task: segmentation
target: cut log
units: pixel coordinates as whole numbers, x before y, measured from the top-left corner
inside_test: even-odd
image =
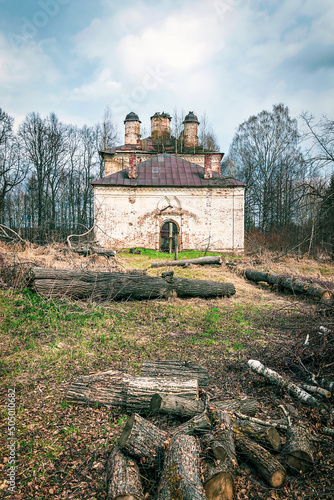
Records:
[[[271,285],[277,285],[281,288],[286,288],[293,292],[297,292],[314,298],[323,299],[328,299],[332,297],[332,293],[328,290],[321,287],[317,285],[311,284],[298,278],[291,278],[279,275],[268,271],[268,272],[259,271],[254,269],[247,269],[245,273],[246,278],[252,281],[258,282],[261,281],[269,283]]]
[[[118,443],[121,448],[130,454],[140,459],[141,463],[145,462],[146,465],[154,466],[162,458],[164,443],[167,439],[167,433],[137,414],[133,414],[128,420],[120,437]]]
[[[34,290],[38,293],[50,296],[62,296],[64,295],[75,298],[84,298],[118,300],[143,300],[160,298],[167,299],[171,294],[171,287],[163,278],[112,272],[113,273],[86,271],[77,271],[37,268],[33,268],[32,272],[34,277],[33,286]]]
[[[260,361],[256,360],[249,360],[248,364],[253,371],[264,377],[268,380],[274,385],[278,386],[287,390],[291,394],[296,397],[302,402],[308,405],[313,406],[317,406],[319,403],[319,401],[301,388],[287,379],[284,378],[275,371],[265,367]]]
[[[107,461],[106,471],[107,491],[107,500],[144,500],[144,495],[140,479],[139,469],[137,465],[134,461],[123,455],[123,454],[118,447],[113,447]]]
[[[217,440],[213,434],[209,433],[208,434],[204,434],[201,439],[201,440],[203,444],[203,448],[208,456],[215,459],[216,460],[220,460],[220,461],[225,459],[227,455],[226,446],[221,442]]]
[[[192,259],[177,260],[171,261],[152,262],[151,264],[151,268],[165,267],[170,266],[180,266],[182,267],[187,266],[191,264],[196,265],[220,265],[221,263],[221,257],[219,256],[206,256],[208,257],[203,257]]]
[[[238,411],[239,412],[246,415],[253,416],[255,415],[259,408],[259,404],[257,400],[253,398],[243,397],[245,398],[219,401],[214,401],[210,402],[210,407],[212,407],[223,411],[232,412]]]
[[[142,367],[141,376],[168,376],[189,378],[193,379],[198,378],[199,387],[207,388],[209,378],[207,368],[198,364],[190,362],[177,360],[153,361],[144,361]]]
[[[211,423],[209,418],[206,412],[203,413],[194,417],[183,424],[177,427],[172,429],[173,435],[181,435],[179,434],[188,435],[192,435],[196,433],[208,433],[211,429]]]
[[[198,381],[195,379],[181,379],[170,377],[135,377],[131,375],[117,371],[110,371],[97,373],[92,375],[82,376],[72,382],[67,394],[67,399],[72,402],[84,404],[97,404],[105,406],[121,406],[125,407],[129,410],[136,411],[149,410],[152,396],[157,393],[168,393],[194,400],[198,399]]]
[[[229,415],[226,411],[218,410],[214,412],[214,417],[218,424],[215,428],[215,433],[219,440],[223,445],[225,449],[226,455],[228,458],[230,463],[235,467],[237,466],[237,460],[234,440],[232,424]]]
[[[308,392],[311,393],[317,394],[323,397],[327,398],[331,398],[331,392],[327,390],[317,386],[314,386],[306,384],[302,384],[302,388]]]
[[[204,402],[200,400],[191,400],[167,394],[155,394],[152,398],[150,404],[150,410],[154,412],[158,412],[170,414],[182,417],[192,417],[201,414],[204,410]]]
[[[224,296],[229,297],[236,293],[235,286],[231,283],[218,282],[207,280],[197,280],[167,276],[165,278],[166,282],[170,284],[172,288],[176,293],[179,298],[188,297],[199,297],[203,298],[218,297]]]
[[[165,453],[165,458],[162,472],[155,500],[174,500],[178,499],[187,500],[206,500],[204,489],[200,480],[199,467],[199,460],[200,448],[195,438],[187,435],[178,435],[173,437]]]
[[[87,256],[95,254],[101,256],[108,258],[117,256],[115,251],[99,247],[96,247],[90,244],[84,244],[86,245],[76,246],[72,246],[71,250],[76,253],[80,255]]]
[[[267,481],[269,485],[275,488],[278,488],[282,486],[285,480],[286,472],[284,468],[276,458],[271,455],[269,451],[241,434],[236,432],[234,435],[237,450],[243,458],[248,460],[257,470],[259,474]]]
[[[233,420],[233,424],[234,428],[240,430],[242,434],[254,440],[266,448],[270,450],[276,451],[276,452],[280,450],[282,442],[281,438],[275,426],[269,427],[264,427],[258,424],[255,424],[249,421],[237,420]]]
[[[314,466],[313,449],[312,443],[307,429],[300,425],[293,425],[288,429],[287,436],[287,441],[283,453],[284,451],[285,458],[292,472],[297,473],[304,473],[311,472]]]
[[[286,431],[288,428],[288,426],[286,422],[286,419],[278,419],[267,421],[266,421],[246,415],[238,412],[234,412],[235,417],[243,421],[244,420],[248,421],[252,424],[258,425],[261,427],[274,427],[278,429]]]
[[[207,500],[218,500],[222,499],[227,500],[233,500],[235,497],[235,487],[233,471],[233,467],[228,458],[224,459],[226,460],[216,462],[209,460],[205,460],[204,471],[204,488]]]

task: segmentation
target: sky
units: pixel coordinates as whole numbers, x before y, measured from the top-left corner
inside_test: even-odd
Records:
[[[146,131],[150,129],[150,117],[157,111],[173,114],[175,108],[186,113],[192,110],[199,118],[205,113],[215,132],[221,151],[227,152],[239,124],[265,109],[270,111],[274,104],[282,103],[288,106],[292,117],[297,117],[304,111],[309,111],[319,119],[323,114],[334,120],[334,0],[110,0],[0,0],[0,107],[15,119],[16,127],[23,121],[27,113],[34,111],[44,116],[54,111],[62,122],[79,125],[92,125],[103,119],[106,108],[110,108],[123,140],[123,122],[127,112],[136,111]]]

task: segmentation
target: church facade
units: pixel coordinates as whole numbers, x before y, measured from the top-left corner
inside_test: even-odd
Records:
[[[166,113],[155,113],[151,118],[151,136],[141,140],[139,117],[134,113],[129,113],[125,120],[125,145],[100,152],[104,160],[105,174],[103,178],[93,182],[95,215],[95,238],[103,247],[115,249],[141,247],[170,252],[175,251],[176,246],[179,250],[206,250],[242,252],[244,248],[244,184],[234,179],[225,177],[220,174],[220,166],[223,154],[216,151],[203,150],[198,144],[198,118],[190,111],[183,121],[184,128],[179,138],[171,137],[170,130],[171,117]]]

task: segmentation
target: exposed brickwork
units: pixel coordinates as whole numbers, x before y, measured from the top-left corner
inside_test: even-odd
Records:
[[[184,147],[198,147],[198,142],[199,144],[198,137],[198,124],[196,123],[184,123]]]
[[[136,121],[129,121],[125,123],[125,144],[137,145],[141,145],[140,136],[140,122]]]
[[[204,175],[205,180],[206,179],[208,179],[212,178],[212,169],[211,165],[212,157],[210,154],[206,154],[208,155],[205,155]]]
[[[170,137],[170,125],[171,121],[169,117],[165,116],[154,116],[152,117],[151,118],[151,133],[152,137],[157,138],[166,138]]]
[[[129,157],[129,166],[128,177],[133,179],[137,177],[137,161],[136,154],[132,153]]]

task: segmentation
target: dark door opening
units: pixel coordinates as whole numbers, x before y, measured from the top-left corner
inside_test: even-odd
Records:
[[[162,226],[160,232],[160,251],[168,253],[174,253],[179,244],[178,232],[178,228],[177,224],[171,221],[166,221]]]

